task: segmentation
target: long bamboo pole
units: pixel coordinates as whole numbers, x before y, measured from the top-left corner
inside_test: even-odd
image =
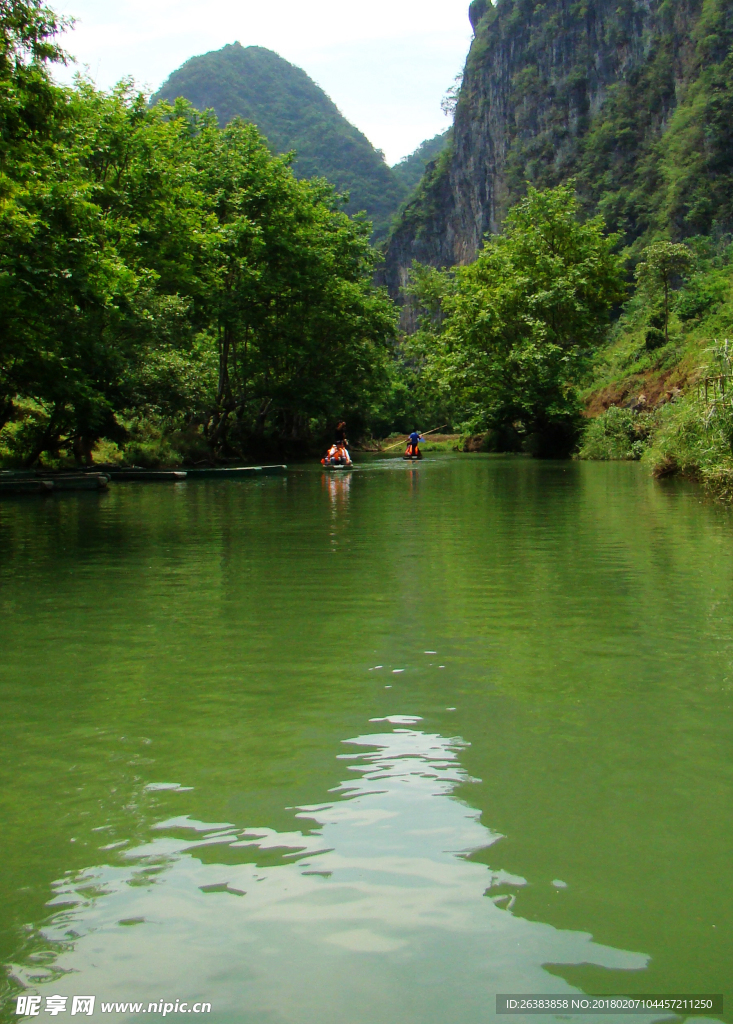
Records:
[[[435,432],[442,429],[448,425],[446,424],[437,427],[423,433],[421,436],[426,436],[431,433]],[[402,445],[404,441],[400,440],[395,444],[391,445],[386,448],[382,449],[382,451],[387,451]]]

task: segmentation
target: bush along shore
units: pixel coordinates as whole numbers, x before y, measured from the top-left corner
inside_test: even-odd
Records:
[[[637,268],[635,292],[611,331],[608,345],[596,356],[591,383],[584,394],[588,419],[580,441],[578,455],[582,459],[635,459],[647,464],[656,477],[678,475],[700,482],[713,497],[730,501],[733,497],[733,364],[733,286],[733,245],[729,239],[716,243],[708,238],[692,238],[685,245],[662,242],[647,247]]]

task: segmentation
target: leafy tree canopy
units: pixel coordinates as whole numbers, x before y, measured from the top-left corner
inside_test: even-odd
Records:
[[[689,270],[694,261],[694,255],[691,249],[685,244],[666,241],[658,241],[648,246],[643,250],[641,259],[634,274],[641,287],[653,301],[660,289],[662,293],[662,312],[665,344],[669,339],[668,327],[669,321],[669,301],[670,289],[674,279]]]
[[[624,295],[622,260],[613,250],[618,238],[607,235],[600,217],[582,224],[572,183],[543,191],[529,187],[527,195],[509,212],[503,235],[488,238],[475,263],[448,273],[413,274],[414,286],[424,308],[431,309],[432,326],[422,323],[432,370],[443,389],[459,399],[473,425],[494,429],[508,446],[522,442],[539,454],[561,454],[572,446],[579,408],[577,390],[593,350],[603,340],[612,308]],[[436,274],[444,278],[442,298]],[[436,313],[436,298],[440,298],[440,313]]]

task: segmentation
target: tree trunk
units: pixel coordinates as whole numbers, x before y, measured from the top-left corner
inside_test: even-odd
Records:
[[[209,436],[208,441],[210,447],[214,448],[222,439],[225,435],[228,427],[228,418],[232,409],[226,408],[217,414],[217,421],[213,431]]]
[[[55,405],[48,423],[40,439],[35,446],[31,453],[24,462],[24,468],[32,468],[35,464],[43,452],[54,442],[58,439],[60,432],[60,421],[63,404],[59,401]]]
[[[256,437],[261,438],[264,433],[264,428],[268,412],[272,404],[272,399],[268,398],[267,399],[263,399],[256,419],[254,431]]]
[[[226,324],[219,338],[219,373],[217,389],[216,404],[212,419],[213,429],[208,438],[208,442],[211,447],[215,447],[227,433],[229,416],[235,407],[235,403],[232,397],[229,370],[229,359],[233,341],[233,333],[230,326]]]
[[[81,434],[75,434],[73,440],[73,452],[76,463],[80,465],[92,466],[93,462],[92,450],[96,441],[85,435]]]
[[[665,312],[664,316],[665,330],[665,344],[668,343],[668,297],[669,283],[668,278],[665,277],[664,286],[664,294]]]
[[[14,411],[14,405],[12,400],[3,400],[0,404],[0,429],[1,431],[8,421],[12,419]]]
[[[219,348],[219,375],[217,391],[217,405],[221,405],[226,400],[231,398],[231,389],[229,371],[229,357],[232,346],[232,329],[227,325],[224,329]]]

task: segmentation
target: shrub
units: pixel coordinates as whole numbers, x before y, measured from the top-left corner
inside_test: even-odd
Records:
[[[652,351],[666,345],[666,340],[664,331],[655,327],[649,327],[645,334],[645,347],[647,351]]]
[[[165,424],[157,421],[152,417],[141,416],[124,423],[129,433],[124,447],[125,463],[150,468],[179,465],[182,460],[180,453],[172,446],[170,437],[166,435]]]
[[[711,409],[695,395],[688,395],[684,400],[664,406],[660,413],[652,444],[645,455],[645,462],[650,462],[657,477],[677,473],[695,479],[702,479],[706,484],[722,472],[729,472],[733,467],[733,455],[731,451],[731,439],[733,435],[733,410],[728,406]]]
[[[652,413],[636,413],[632,410],[612,406],[600,416],[589,421],[584,433],[578,455],[580,459],[597,460],[639,460],[648,447],[651,431],[655,421]]]

